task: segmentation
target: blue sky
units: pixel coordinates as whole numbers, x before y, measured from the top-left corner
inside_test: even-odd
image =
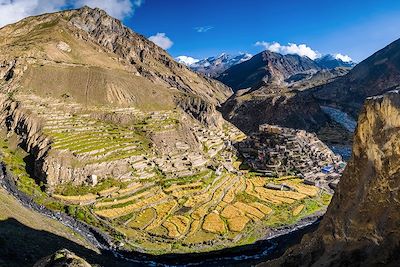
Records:
[[[146,36],[150,36],[156,33],[164,33],[175,43],[167,50],[174,56],[185,55],[200,58],[219,54],[223,52],[233,53],[244,52],[256,53],[264,49],[254,45],[257,41],[272,42],[278,42],[283,45],[289,43],[304,44],[323,54],[330,53],[340,53],[350,55],[355,61],[360,61],[400,37],[400,0],[342,0],[328,1],[304,0],[300,1],[292,0],[269,1],[265,0],[204,0],[200,1],[182,0],[146,0],[136,11],[132,17],[125,19],[125,23],[136,31]],[[206,32],[197,32],[195,27],[213,27]]]
[[[241,52],[257,53],[267,48],[277,52],[290,53],[294,51],[312,57],[327,53],[348,55],[358,62],[400,37],[400,0],[281,0],[277,1],[261,0],[106,0],[0,0],[0,26],[14,22],[26,16],[87,5],[104,9],[111,15],[123,20],[125,25],[153,40],[166,48],[171,55],[175,57],[183,55],[198,58],[218,55],[224,52],[235,54]],[[288,47],[288,43],[294,44]],[[260,45],[256,46],[257,41]]]

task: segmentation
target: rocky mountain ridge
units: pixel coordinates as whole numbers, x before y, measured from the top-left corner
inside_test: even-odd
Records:
[[[316,98],[318,102],[335,106],[347,112],[356,118],[362,106],[364,101],[367,97],[381,94],[394,89],[400,84],[399,73],[400,75],[400,38],[361,62],[356,66],[346,75],[338,79],[334,82],[319,86],[312,91],[312,97]]]
[[[315,62],[319,64],[322,67],[328,69],[332,69],[341,67],[348,68],[353,68],[356,64],[356,63],[350,60],[351,61],[344,61],[340,58],[338,56],[330,55],[332,54],[328,54],[316,59],[315,58]]]
[[[238,62],[215,78],[232,87],[234,91],[242,89],[251,88],[254,90],[258,89],[262,84],[274,84],[284,86],[286,82],[297,81],[302,79],[306,79],[319,71],[329,72],[342,69],[343,70],[350,69],[356,65],[353,61],[345,62],[328,54],[314,60],[312,60],[307,57],[294,54],[289,54],[285,55],[269,51],[264,51],[247,60],[245,60],[250,62]]]
[[[242,89],[259,87],[263,84],[268,83],[276,84],[278,85],[284,83],[284,80],[295,74],[306,72],[314,72],[322,69],[321,67],[309,58],[296,55],[284,55],[269,51],[264,51],[254,56],[249,60],[237,65],[235,65],[221,74],[217,79],[229,86],[235,91]]]
[[[153,81],[162,83],[166,86],[175,87],[184,92],[194,94],[198,94],[205,98],[209,102],[217,104],[221,103],[230,93],[229,89],[213,81],[194,74],[186,68],[181,65],[176,63],[165,51],[142,36],[122,25],[120,21],[109,16],[103,11],[99,9],[82,8],[72,15],[70,22],[74,26],[86,32],[89,36],[103,47],[119,56],[127,62],[129,66],[142,75]],[[192,85],[197,82],[196,86]]]

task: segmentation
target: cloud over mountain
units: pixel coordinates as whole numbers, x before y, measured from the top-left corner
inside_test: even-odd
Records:
[[[302,56],[306,56],[313,60],[320,57],[321,55],[319,52],[314,50],[305,44],[302,44],[298,45],[294,43],[290,43],[287,45],[281,45],[280,43],[276,42],[268,43],[270,42],[261,41],[259,41],[254,44],[257,46],[261,46],[265,48],[267,50],[285,55],[288,54],[296,54]]]
[[[165,50],[169,49],[173,44],[172,40],[168,37],[167,37],[165,33],[156,33],[158,34],[149,37],[148,39]]]
[[[180,63],[184,64],[188,66],[192,65],[200,61],[199,59],[196,59],[192,57],[188,56],[180,56],[176,57],[176,60]]]
[[[5,25],[11,23],[15,22],[25,17],[39,14],[44,13],[57,11],[67,4],[67,0],[56,0],[52,1],[42,0],[0,0],[0,27]]]
[[[334,55],[336,59],[341,60],[344,62],[352,62],[352,58],[350,56],[341,54],[339,53],[338,53]]]

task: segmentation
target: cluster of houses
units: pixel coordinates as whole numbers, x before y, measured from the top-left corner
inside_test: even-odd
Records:
[[[299,130],[271,125],[265,124],[260,126],[257,133],[250,136],[244,141],[238,144],[238,149],[252,169],[267,176],[274,177],[289,175],[296,175],[303,178],[306,184],[315,185],[326,188],[330,190],[334,189],[345,166],[340,156],[333,153],[323,142],[319,140],[315,134],[309,133],[303,130]]]
[[[181,177],[194,175],[204,170],[212,164],[217,170],[219,166],[231,172],[237,171],[232,165],[232,157],[236,155],[236,151],[231,142],[246,137],[243,133],[235,128],[225,130],[205,129],[204,127],[194,126],[193,132],[201,147],[197,150],[190,147],[190,145],[182,141],[176,142],[174,151],[165,155],[147,159],[143,159],[132,166],[136,171],[136,175],[141,179],[150,178],[149,173],[150,170],[156,168],[168,177]]]

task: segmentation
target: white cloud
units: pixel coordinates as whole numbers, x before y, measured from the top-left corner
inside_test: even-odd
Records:
[[[170,38],[167,37],[165,33],[157,33],[157,34],[150,37],[148,39],[157,45],[165,50],[170,49],[168,48],[172,47],[173,43]]]
[[[259,41],[254,44],[257,46],[262,46],[267,50],[278,53],[286,55],[287,54],[296,54],[302,56],[306,56],[313,60],[322,56],[321,55],[318,51],[316,51],[304,44],[302,44],[298,45],[293,43],[289,43],[288,45],[281,45],[280,43],[276,42],[271,43],[262,41]]]
[[[334,55],[335,58],[343,61],[344,62],[351,62],[352,60],[352,58],[350,56],[341,54],[339,53],[338,53]]]
[[[214,28],[213,26],[201,26],[193,28],[199,33],[204,33]]]
[[[114,17],[121,19],[133,15],[136,8],[140,7],[144,0],[0,0],[0,27],[4,26],[4,25],[16,22],[26,17],[45,13],[54,12],[70,7],[79,8],[85,5],[92,7],[98,7],[105,10],[109,14]]]
[[[67,4],[67,0],[55,0],[51,1],[45,0],[0,0],[0,27],[4,26],[4,25],[16,22],[28,16],[37,15],[44,13],[53,12],[57,11],[63,8]]]
[[[186,56],[178,56],[176,59],[178,62],[184,64],[188,66],[192,65],[200,61],[199,59],[196,59],[192,57]]]
[[[134,11],[143,4],[144,0],[74,0],[74,7],[79,8],[85,5],[93,8],[97,7],[106,11],[110,15],[119,19],[123,19],[134,14]]]

